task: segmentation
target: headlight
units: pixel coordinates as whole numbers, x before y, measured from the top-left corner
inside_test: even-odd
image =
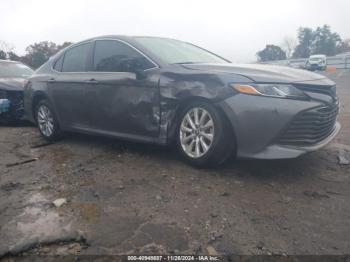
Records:
[[[296,98],[303,99],[307,98],[307,95],[303,92],[297,88],[291,85],[283,84],[231,84],[232,88],[240,93],[252,95],[268,96],[272,97],[287,98]]]

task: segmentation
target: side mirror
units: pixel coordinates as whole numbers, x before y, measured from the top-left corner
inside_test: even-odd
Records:
[[[140,69],[136,69],[135,72],[137,81],[138,80],[142,80],[146,78],[147,76],[146,72],[144,70]]]

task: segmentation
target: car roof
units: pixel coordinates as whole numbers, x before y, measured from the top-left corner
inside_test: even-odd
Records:
[[[120,39],[131,40],[137,38],[151,38],[168,39],[176,40],[178,39],[174,39],[165,37],[154,36],[136,35],[132,36],[128,35],[101,35],[103,36],[92,37],[94,38],[86,39],[85,41],[101,39],[107,39],[105,38],[116,39]],[[180,41],[182,40],[177,40]]]
[[[136,38],[146,38],[163,39],[174,40],[183,42],[187,42],[178,39],[166,37],[155,36],[137,35],[132,36],[130,35],[104,35],[100,36],[94,37],[77,42],[76,44],[82,43],[84,42],[97,40],[104,39],[109,39],[114,40],[112,39],[121,40],[130,43],[134,44],[138,44],[136,40],[138,39]]]
[[[17,64],[15,63],[20,64],[18,63],[22,64],[22,63],[18,61],[6,60],[0,59],[0,63],[10,63]]]
[[[320,54],[318,55],[311,55],[310,58],[324,58],[327,56],[325,55]]]

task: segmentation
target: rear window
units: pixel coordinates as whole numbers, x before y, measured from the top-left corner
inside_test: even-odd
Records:
[[[60,71],[62,70],[62,68],[64,55],[62,55],[55,63],[53,68],[55,69],[53,70]]]
[[[89,55],[91,44],[92,43],[85,43],[67,50],[64,56],[62,70],[62,72],[82,72],[86,71],[87,60]]]
[[[34,71],[32,69],[25,65],[21,63],[5,62],[0,62],[0,77],[4,77],[8,78],[13,77],[21,77],[26,78],[33,74]]]

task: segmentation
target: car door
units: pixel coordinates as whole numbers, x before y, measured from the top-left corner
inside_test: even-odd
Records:
[[[159,135],[160,108],[158,83],[159,81],[159,69],[157,65],[133,47],[124,42],[117,40],[96,40],[93,54],[92,71],[89,75],[91,81],[87,91],[88,100],[91,101],[90,113],[94,128],[98,131],[132,138],[136,136],[146,138],[153,138]]]
[[[57,115],[60,122],[61,127],[66,128],[87,128],[90,124],[90,117],[86,111],[89,106],[86,96],[86,91],[87,81],[89,78],[87,71],[87,67],[91,59],[91,55],[93,44],[93,42],[85,42],[69,49],[57,60],[54,66],[55,73],[49,81],[49,88]]]

